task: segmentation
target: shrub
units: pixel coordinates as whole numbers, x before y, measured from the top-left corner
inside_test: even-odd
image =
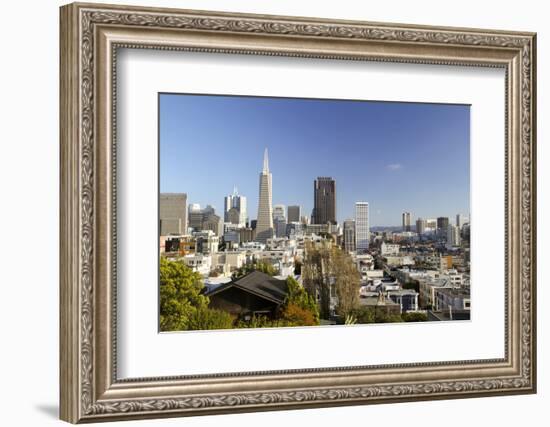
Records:
[[[314,326],[319,324],[318,320],[316,320],[312,311],[303,308],[295,304],[288,304],[283,310],[279,319],[285,323],[284,327],[285,326]]]
[[[375,321],[375,312],[374,308],[370,307],[361,307],[352,311],[351,313],[356,319],[356,323],[359,324],[365,324],[374,323]]]
[[[284,303],[282,312],[286,307],[293,305],[310,312],[314,321],[314,325],[319,325],[320,321],[319,308],[314,296],[309,294],[294,278],[289,276],[286,281],[288,290],[287,291],[287,296]]]
[[[225,329],[233,329],[234,319],[232,315],[224,311],[206,308],[198,309],[189,317],[188,330],[202,330]]]
[[[408,322],[414,322],[427,321],[428,317],[426,313],[418,312],[404,312],[406,313],[402,313],[401,317],[403,321]]]

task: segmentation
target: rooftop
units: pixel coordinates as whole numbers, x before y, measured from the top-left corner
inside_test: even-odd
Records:
[[[362,298],[360,298],[359,304],[362,306],[378,306],[382,305],[389,306],[398,306],[399,304],[395,302],[388,298],[387,298],[382,302],[381,302],[378,294],[375,295],[377,296],[369,296]]]
[[[240,278],[220,286],[206,293],[207,297],[226,290],[232,287],[238,288],[279,304],[283,303],[286,297],[288,288],[285,280],[280,280],[259,271],[254,271]]]
[[[470,293],[461,288],[441,288],[436,291],[439,293],[441,293],[446,295],[450,297],[466,298],[470,298]]]

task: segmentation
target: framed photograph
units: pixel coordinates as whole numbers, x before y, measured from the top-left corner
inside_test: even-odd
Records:
[[[528,393],[536,392],[536,232],[535,132],[536,36],[530,33],[88,4],[73,4],[61,7],[61,216],[60,351],[61,419],[73,423]]]

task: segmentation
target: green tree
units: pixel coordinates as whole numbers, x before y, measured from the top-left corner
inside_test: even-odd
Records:
[[[189,329],[190,323],[190,318],[195,315],[196,310],[205,309],[207,308],[209,301],[207,297],[201,294],[203,286],[200,275],[189,268],[182,263],[177,261],[170,261],[162,257],[160,260],[160,329],[163,331],[172,331],[185,330]]]
[[[285,300],[283,310],[289,306],[294,305],[311,313],[315,325],[319,325],[320,321],[319,308],[314,296],[309,294],[293,277],[289,276],[286,281],[288,290],[287,291],[287,296]]]
[[[338,304],[335,311],[343,318],[348,317],[359,305],[359,298],[360,276],[356,266],[353,262],[350,255],[338,247],[333,247],[331,253],[330,261],[331,271],[333,277],[336,294],[338,298]]]
[[[269,275],[273,277],[276,273],[275,268],[271,264],[261,261],[250,264],[246,264],[241,267],[234,272],[232,276],[233,280],[240,278],[253,271],[259,271]]]
[[[319,243],[306,242],[304,261],[302,267],[302,274],[304,286],[310,294],[319,296],[321,318],[328,319],[331,314],[330,305],[332,290],[336,293],[338,300],[336,311],[341,318],[346,318],[359,304],[360,275],[350,255],[330,242],[324,241]]]
[[[310,295],[315,295],[319,300],[320,317],[323,319],[328,319],[330,315],[331,274],[330,261],[330,253],[331,242],[324,241],[318,242],[305,241],[305,250],[303,264],[301,270],[304,287]]]
[[[229,313],[208,308],[209,298],[201,293],[204,287],[200,275],[178,261],[170,261],[161,257],[160,264],[160,331],[202,330],[213,329],[227,329],[233,327],[234,319]]]

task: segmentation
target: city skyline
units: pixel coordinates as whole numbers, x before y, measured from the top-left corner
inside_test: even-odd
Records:
[[[412,218],[442,216],[454,218],[457,213],[469,215],[469,106],[462,105],[311,100],[300,99],[182,95],[162,94],[160,98],[161,117],[160,126],[160,192],[186,192],[188,204],[198,203],[203,207],[210,203],[223,218],[224,199],[235,185],[248,201],[248,216],[250,220],[257,219],[258,195],[258,177],[262,151],[269,150],[273,205],[300,206],[303,215],[310,216],[314,205],[312,185],[319,177],[331,177],[336,183],[336,210],[338,223],[355,216],[355,202],[369,201],[369,226],[399,226],[403,211],[412,212]],[[323,130],[336,137],[335,129],[340,136],[334,144],[323,134]],[[359,136],[365,120],[369,123],[370,134]],[[265,132],[263,142],[251,136],[261,130]],[[451,168],[455,163],[466,164],[467,168]],[[384,134],[385,143],[377,144],[383,131],[390,135]],[[203,148],[209,144],[215,145],[207,153]],[[289,127],[276,126],[282,119]],[[207,116],[213,120],[210,126],[204,122]],[[444,169],[445,179],[439,178]],[[357,169],[357,158],[362,161]]]

